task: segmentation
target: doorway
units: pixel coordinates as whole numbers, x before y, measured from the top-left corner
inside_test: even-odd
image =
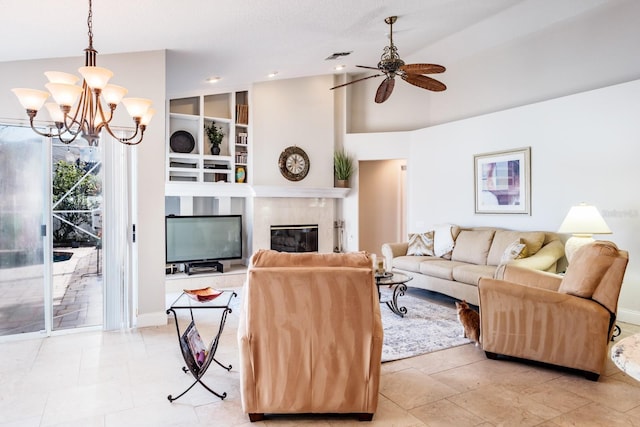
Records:
[[[359,250],[367,251],[374,254],[381,255],[381,244],[388,242],[397,242],[405,240],[406,232],[406,160],[400,159],[398,160],[382,160],[360,161],[358,166],[359,172],[358,190],[359,222]]]

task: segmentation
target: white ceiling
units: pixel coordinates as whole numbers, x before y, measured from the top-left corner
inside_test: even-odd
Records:
[[[558,22],[569,19],[616,0],[216,0],[94,0],[93,9],[94,46],[100,54],[108,54],[167,49],[167,92],[171,95],[212,89],[206,79],[211,76],[222,77],[217,86],[232,87],[267,80],[267,73],[276,72],[279,79],[333,73],[335,65],[344,64],[348,73],[361,72],[354,65],[375,66],[388,42],[388,27],[384,22],[385,17],[396,14],[399,18],[394,28],[394,41],[406,62],[429,62],[443,65],[545,29]],[[0,0],[0,62],[41,58],[79,56],[88,43],[86,23],[88,0]],[[347,57],[331,61],[325,60],[332,52],[354,52]]]

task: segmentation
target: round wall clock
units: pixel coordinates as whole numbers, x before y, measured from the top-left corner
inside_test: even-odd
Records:
[[[299,181],[305,178],[309,171],[310,163],[309,158],[304,150],[296,146],[290,146],[283,150],[279,158],[278,165],[282,175],[287,179],[291,181]]]

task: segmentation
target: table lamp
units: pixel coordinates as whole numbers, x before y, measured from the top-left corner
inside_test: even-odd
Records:
[[[573,235],[567,241],[565,245],[565,253],[569,264],[573,255],[580,247],[594,241],[592,234],[613,234],[595,206],[588,205],[584,203],[580,204],[572,207],[564,219],[558,231],[560,233],[570,233]]]

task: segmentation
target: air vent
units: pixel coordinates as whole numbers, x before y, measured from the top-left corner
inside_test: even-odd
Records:
[[[351,51],[347,52],[338,52],[334,53],[326,58],[324,59],[327,60],[334,60],[338,58],[350,55],[353,52]]]

